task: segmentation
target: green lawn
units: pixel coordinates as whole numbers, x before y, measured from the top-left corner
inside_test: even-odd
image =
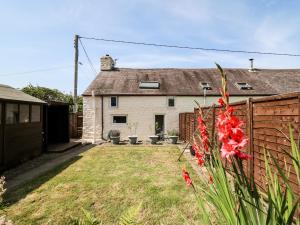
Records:
[[[15,191],[7,194],[6,199],[9,205],[6,209],[6,214],[16,224],[68,224],[71,218],[82,217],[82,208],[88,210],[105,224],[117,224],[120,216],[130,207],[142,204],[138,217],[141,224],[197,224],[200,216],[194,194],[185,184],[181,176],[181,170],[184,162],[176,162],[180,151],[175,147],[135,147],[125,146],[109,147],[97,146],[61,166],[21,187]]]

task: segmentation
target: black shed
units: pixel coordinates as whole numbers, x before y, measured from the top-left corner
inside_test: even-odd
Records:
[[[9,167],[14,166],[22,162],[41,154],[44,146],[43,141],[43,105],[46,103],[41,100],[24,93],[21,91],[5,85],[0,85],[0,170],[3,170]]]
[[[44,120],[45,142],[45,146],[47,146],[53,144],[65,143],[69,142],[69,104],[67,103],[51,101],[44,105]]]

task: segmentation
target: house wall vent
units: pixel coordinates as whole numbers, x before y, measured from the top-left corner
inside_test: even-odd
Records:
[[[101,60],[101,71],[109,71],[114,70],[115,66],[115,62],[112,58],[112,57],[107,54],[108,55],[106,55],[102,57],[101,56],[100,62]]]

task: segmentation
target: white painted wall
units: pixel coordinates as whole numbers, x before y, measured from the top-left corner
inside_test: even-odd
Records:
[[[197,100],[201,104],[203,104],[203,97],[191,97],[179,96],[175,97],[175,107],[168,107],[168,96],[118,96],[118,107],[110,107],[110,97],[103,97],[104,119],[104,128],[103,132],[104,138],[107,138],[108,131],[114,129],[120,130],[121,134],[121,139],[128,139],[128,136],[132,134],[130,131],[128,124],[138,122],[137,133],[139,140],[147,140],[149,135],[153,135],[155,127],[154,125],[155,121],[155,115],[165,115],[165,134],[168,130],[179,129],[179,113],[184,112],[193,112],[195,105],[194,100]],[[83,97],[83,138],[84,140],[93,142],[94,138],[94,129],[96,130],[95,139],[97,141],[101,139],[101,97],[95,97],[96,101],[96,112],[94,115],[93,105],[93,97]],[[127,124],[113,124],[112,119],[113,115],[127,115]],[[218,97],[206,97],[206,105],[212,105],[213,103],[217,103]],[[234,102],[247,99],[249,97],[235,97],[231,96],[229,101]],[[95,120],[96,124],[95,129],[93,122]],[[95,114],[97,119],[94,119]]]

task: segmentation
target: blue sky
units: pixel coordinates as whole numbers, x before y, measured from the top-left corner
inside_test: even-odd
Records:
[[[74,52],[73,43],[74,33],[83,36],[157,43],[213,48],[239,49],[253,51],[263,51],[300,53],[300,1],[294,0],[285,1],[277,0],[236,1],[220,0],[121,0],[60,0],[36,1],[30,0],[8,1],[0,0],[0,25],[1,29],[0,42],[0,83],[10,85],[17,88],[25,86],[29,83],[58,89],[68,93],[72,92],[73,86],[73,70]],[[214,52],[195,51],[126,45],[88,40],[82,40],[96,69],[100,68],[99,60],[102,55],[109,54],[118,59],[117,67],[153,68],[160,67],[199,68],[208,68],[214,66],[214,62],[218,62],[224,67],[232,67],[247,68],[249,65],[248,58],[255,57],[255,67],[262,68],[300,68],[300,57],[280,57],[256,55],[218,53]],[[79,60],[83,65],[79,66],[79,93],[82,93],[95,76],[89,66],[81,48]],[[14,74],[28,71],[60,67],[56,70],[24,74]]]

